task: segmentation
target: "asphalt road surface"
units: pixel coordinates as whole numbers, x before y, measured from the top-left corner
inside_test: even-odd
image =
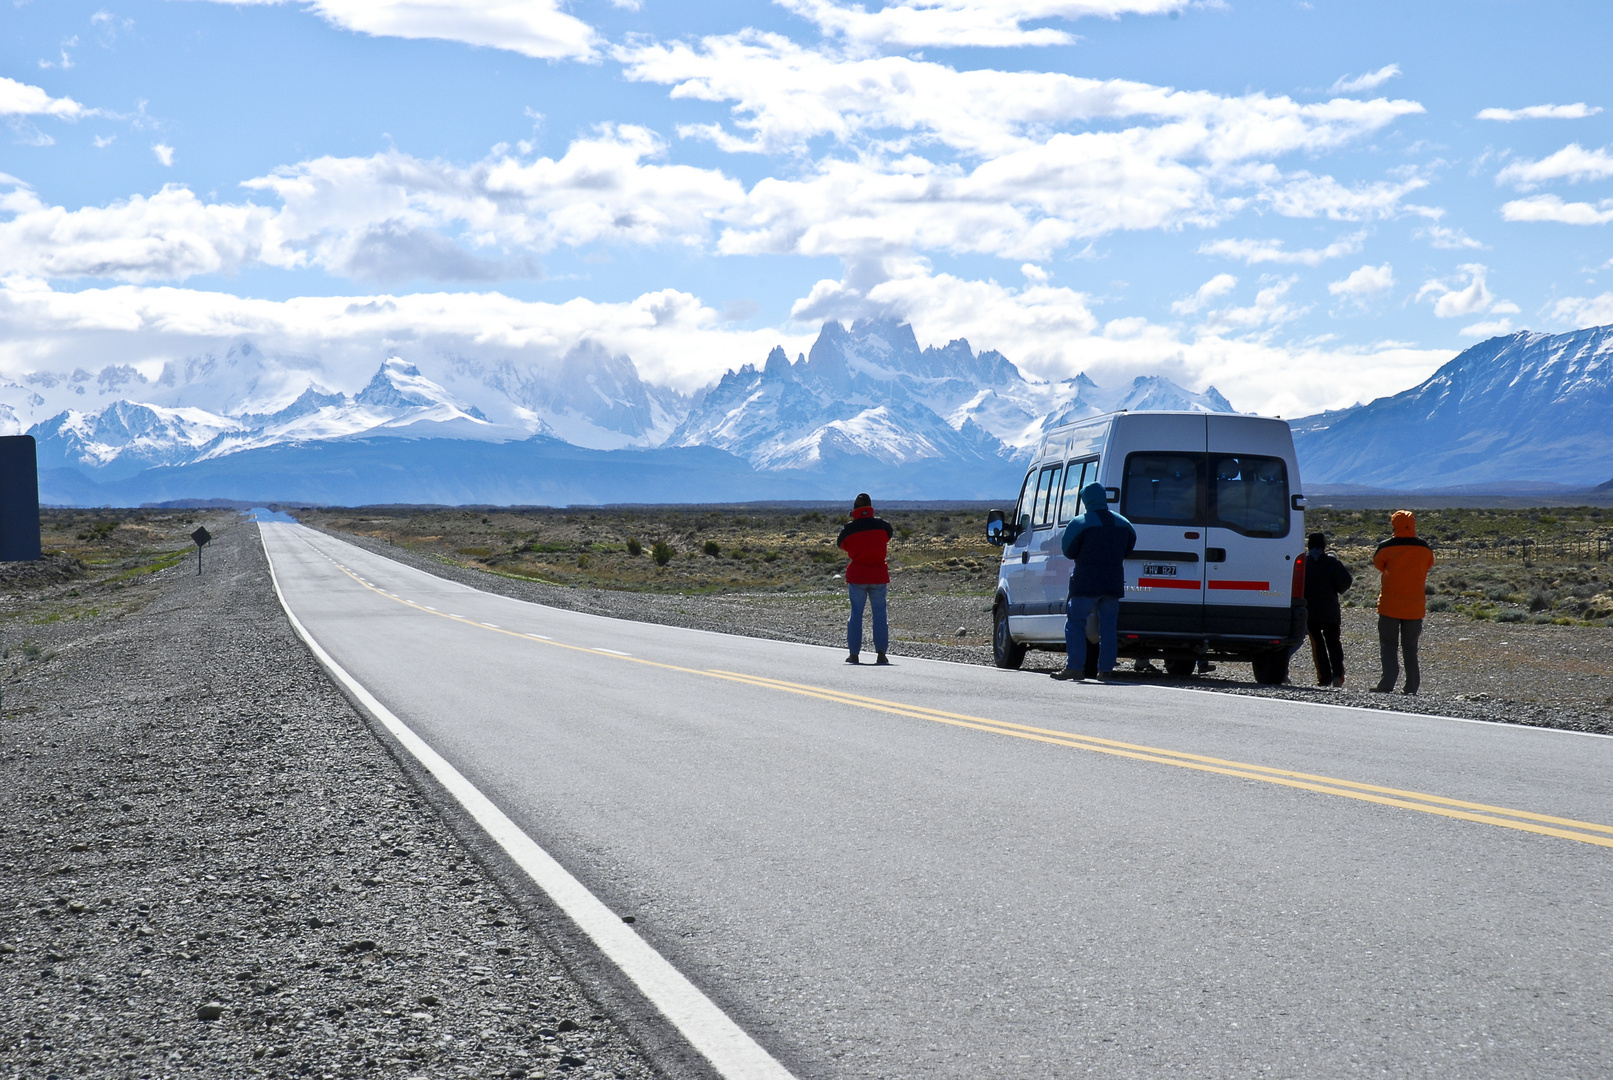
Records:
[[[797,1077],[1334,1076],[1606,1076],[1613,1072],[1613,738],[1139,685],[1060,684],[1036,675],[897,657],[889,668],[846,666],[836,650],[601,618],[527,604],[436,578],[295,525],[261,526],[286,603],[323,648],[533,838]]]

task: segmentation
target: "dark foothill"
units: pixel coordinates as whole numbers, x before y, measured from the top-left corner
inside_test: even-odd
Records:
[[[214,1021],[220,1019],[226,1008],[220,1003],[214,1001],[197,1006],[196,1015],[199,1020],[206,1021]]]

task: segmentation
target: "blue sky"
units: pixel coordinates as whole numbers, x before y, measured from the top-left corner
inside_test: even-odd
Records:
[[[1613,322],[1613,112],[1603,54],[1613,19],[1605,3],[1061,0],[728,3],[363,0],[243,4],[188,0],[111,4],[8,0],[0,43],[0,379],[128,362],[153,375],[164,362],[249,338],[269,352],[317,359],[325,385],[353,390],[387,352],[519,355],[537,364],[590,340],[633,357],[647,378],[691,390],[778,344],[804,349],[824,318],[909,317],[924,344],[964,336],[1049,379],[1087,370],[1101,383],[1163,373],[1198,391],[1213,383],[1240,408],[1292,416],[1401,390],[1484,336]]]

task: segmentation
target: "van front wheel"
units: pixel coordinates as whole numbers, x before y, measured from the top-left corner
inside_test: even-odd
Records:
[[[1252,671],[1255,681],[1262,685],[1279,685],[1287,681],[1289,673],[1289,653],[1285,650],[1274,650],[1252,658]]]
[[[1027,645],[1014,642],[1009,631],[1008,611],[1006,604],[998,604],[994,609],[993,648],[995,665],[1003,669],[1016,670],[1021,667],[1027,651]]]

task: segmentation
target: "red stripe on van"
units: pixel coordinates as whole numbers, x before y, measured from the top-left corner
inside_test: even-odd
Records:
[[[1216,590],[1263,591],[1270,591],[1270,582],[1263,581],[1211,580],[1208,584],[1209,589]]]
[[[1149,587],[1187,589],[1197,590],[1201,587],[1198,580],[1160,577],[1139,577],[1137,584],[1141,587]]]

